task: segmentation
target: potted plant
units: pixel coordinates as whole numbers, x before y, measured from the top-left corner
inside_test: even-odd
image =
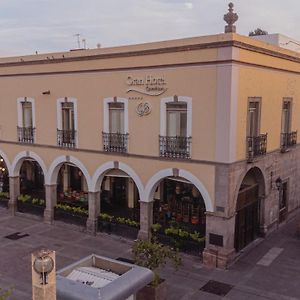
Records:
[[[134,244],[132,250],[134,258],[135,264],[144,267],[148,268],[154,272],[154,277],[152,283],[140,290],[137,294],[137,300],[146,300],[150,299],[159,300],[163,300],[167,299],[167,286],[166,281],[161,278],[157,270],[159,268],[163,268],[169,260],[171,262],[176,270],[181,263],[181,258],[179,255],[178,251],[168,246],[159,243],[155,238],[151,240],[137,240]]]

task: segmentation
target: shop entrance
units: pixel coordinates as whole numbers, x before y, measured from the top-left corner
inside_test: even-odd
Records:
[[[113,169],[106,173],[103,179],[101,186],[101,213],[107,214],[116,218],[125,218],[129,220],[139,221],[139,195],[137,187],[132,178],[122,171],[117,169]]]
[[[235,247],[237,251],[242,249],[249,244],[258,237],[259,233],[259,205],[258,188],[258,184],[251,186],[242,186],[238,198],[237,209],[236,222]]]
[[[264,179],[262,173],[259,168],[254,168],[249,170],[244,178],[240,187],[237,199],[236,209],[235,232],[235,247],[236,251],[239,251],[245,247],[253,241],[260,235],[261,215],[261,197],[264,193],[265,189]]]
[[[193,254],[199,255],[204,248],[205,244],[206,217],[205,216],[206,209],[203,197],[194,184],[184,178],[176,177],[168,177],[161,181],[156,190],[154,196],[153,219],[153,234],[160,242],[169,244],[174,247],[178,248],[179,250]]]

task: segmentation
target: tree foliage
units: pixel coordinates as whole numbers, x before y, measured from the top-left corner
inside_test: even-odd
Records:
[[[157,286],[160,282],[160,275],[156,270],[159,268],[164,267],[169,260],[173,265],[176,270],[181,263],[181,258],[179,255],[178,251],[168,246],[161,244],[154,239],[152,240],[137,240],[134,244],[132,250],[134,257],[135,263],[140,266],[148,268],[154,272],[154,279],[152,283],[153,286]]]
[[[0,300],[4,300],[8,299],[8,298],[12,293],[12,289],[4,290],[0,288]]]
[[[254,30],[250,32],[249,31],[249,36],[254,36],[267,35],[268,33],[268,32],[260,28],[258,28]]]

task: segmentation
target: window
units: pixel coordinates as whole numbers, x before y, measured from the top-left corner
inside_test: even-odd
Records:
[[[57,100],[57,142],[58,146],[64,147],[68,147],[72,148],[77,146],[77,101],[73,98],[66,97]]]
[[[22,127],[26,128],[33,127],[32,116],[32,103],[25,100],[25,101],[21,103],[22,105],[22,121],[23,125]]]
[[[251,101],[249,102],[248,119],[248,136],[251,137],[257,137],[259,134],[259,118],[260,113],[259,108],[260,108],[259,101]]]
[[[103,146],[103,150],[109,152],[113,152],[126,153],[128,150],[128,100],[121,98],[115,97],[113,98],[108,98],[104,99],[103,131],[102,134]]]
[[[18,110],[18,124],[17,128],[18,136],[18,141],[24,143],[34,143],[35,128],[34,109],[34,100],[30,98],[24,97],[25,98],[20,98],[17,100]]]
[[[159,138],[160,152],[160,157],[188,159],[191,158],[191,147],[192,117],[192,99],[188,97],[174,96],[175,97],[165,98],[161,100],[160,119],[160,134]]]
[[[171,137],[172,136],[186,137],[187,135],[187,104],[185,103],[167,103],[167,136]]]
[[[112,133],[119,133],[124,134],[124,103],[119,103],[115,102],[117,103],[109,103],[109,132]]]
[[[288,148],[289,148],[296,145],[297,141],[297,131],[291,132],[291,128],[292,108],[292,99],[288,98],[284,98],[283,101],[282,110],[281,131],[281,152],[286,152]]]
[[[282,114],[282,121],[281,132],[284,133],[288,133],[290,132],[291,124],[291,101],[286,99],[283,101]]]
[[[261,98],[249,98],[248,110],[247,129],[247,154],[249,162],[253,161],[253,158],[262,155],[266,155],[267,143],[267,134],[260,134],[260,110]]]
[[[62,129],[65,130],[74,130],[75,125],[74,122],[74,103],[70,102],[65,102],[61,104],[62,106]]]

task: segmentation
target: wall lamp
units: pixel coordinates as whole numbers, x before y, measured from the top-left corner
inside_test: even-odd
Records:
[[[278,177],[275,182],[276,187],[279,192],[282,188],[282,179],[279,177]]]
[[[41,93],[44,95],[50,95],[50,90],[48,90]]]

